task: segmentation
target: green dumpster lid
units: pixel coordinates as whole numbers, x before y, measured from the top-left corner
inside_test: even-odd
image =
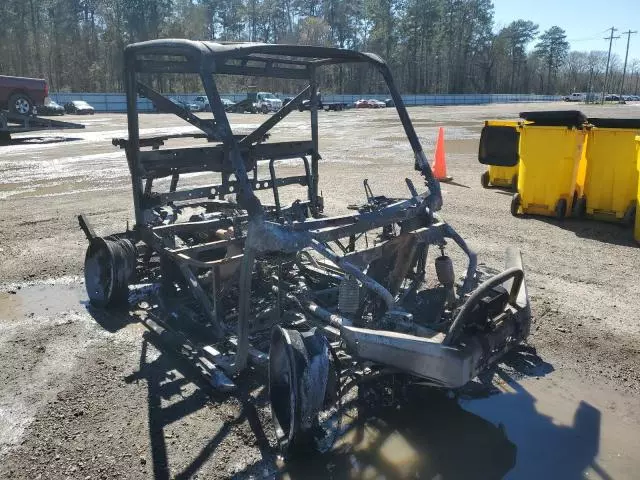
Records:
[[[640,118],[589,118],[588,122],[596,127],[603,128],[635,129],[640,129]]]
[[[587,122],[587,118],[581,111],[573,110],[563,110],[559,111],[545,111],[523,112],[520,113],[520,117],[528,121],[533,122],[533,126],[557,126],[578,127]]]

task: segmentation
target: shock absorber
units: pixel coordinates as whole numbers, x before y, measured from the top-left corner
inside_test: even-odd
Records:
[[[435,259],[435,268],[437,277],[439,281],[445,288],[447,292],[447,304],[451,305],[455,300],[455,294],[454,290],[455,280],[455,274],[452,259],[448,256],[444,254],[444,249],[441,247],[441,255]]]

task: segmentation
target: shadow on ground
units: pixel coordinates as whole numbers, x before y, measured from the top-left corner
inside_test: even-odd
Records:
[[[591,219],[566,218],[561,220],[552,217],[524,214],[519,214],[517,218],[526,221],[540,221],[571,232],[578,237],[620,246],[636,247],[637,245],[633,238],[633,229],[628,226],[618,223],[613,223]]]
[[[12,137],[11,140],[0,142],[0,146],[11,145],[28,144],[35,144],[40,145],[62,143],[82,140],[82,138],[75,137],[39,136],[32,136],[28,137]]]
[[[213,436],[179,472],[172,471],[164,433],[165,427],[213,403],[229,398],[213,390],[192,364],[153,334],[146,333],[143,340],[138,371],[125,378],[126,382],[145,381],[148,389],[148,419],[154,479],[193,479],[206,464],[226,437],[246,421],[256,439],[255,446],[260,452],[259,459],[232,478],[341,479],[383,478],[388,479],[438,478],[443,480],[458,479],[542,478],[583,479],[587,471],[594,472],[604,479],[610,478],[595,461],[599,451],[601,412],[586,402],[579,403],[570,425],[557,424],[553,418],[536,410],[536,399],[518,380],[549,375],[553,370],[552,365],[544,361],[529,347],[507,355],[503,364],[484,375],[455,398],[430,388],[414,389],[408,400],[392,408],[364,409],[352,399],[341,411],[337,429],[327,434],[336,439],[326,452],[306,452],[297,459],[282,460],[277,455],[271,428],[258,413],[269,405],[265,388],[255,397],[249,393],[258,383],[255,378],[240,378],[235,396],[239,403],[239,413],[234,417],[226,420]],[[181,388],[188,383],[196,385],[195,393],[179,399]],[[113,318],[92,314],[100,323],[114,327]],[[149,344],[161,351],[159,356],[148,356]],[[163,407],[162,399],[178,397],[179,401]],[[125,325],[132,320],[128,317],[118,325]]]
[[[124,378],[126,382],[146,381],[148,391],[148,421],[154,479],[192,479],[235,427],[247,421],[250,427],[263,458],[272,462],[275,457],[258,416],[256,405],[265,404],[266,400],[263,392],[256,399],[250,395],[248,385],[240,383],[238,390],[234,395],[239,401],[241,406],[239,413],[233,418],[226,420],[216,434],[197,452],[186,466],[177,472],[171,470],[164,429],[168,426],[214,402],[221,402],[225,397],[214,389],[198,374],[190,363],[158,342],[158,336],[145,332],[141,349],[139,370]],[[194,393],[184,397],[181,388],[191,382],[197,387]],[[149,344],[160,350],[160,355],[152,359],[148,358]],[[162,406],[162,399],[181,399],[167,406]]]
[[[633,230],[629,227],[621,224],[611,223],[595,220],[578,219],[568,218],[563,220],[559,220],[547,217],[527,217],[530,218],[535,218],[563,229],[574,233],[578,237],[594,240],[615,245],[633,247],[637,246],[633,239]]]

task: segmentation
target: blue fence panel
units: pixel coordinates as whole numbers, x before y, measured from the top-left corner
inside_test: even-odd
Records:
[[[479,105],[493,103],[552,102],[561,100],[562,96],[550,95],[518,94],[415,94],[401,96],[406,106],[416,106]],[[51,93],[50,97],[61,105],[73,100],[85,100],[100,112],[110,112],[117,113],[126,112],[126,96],[121,93]],[[323,100],[328,103],[333,102],[339,102],[351,105],[359,99],[377,99],[383,101],[391,96],[387,93],[383,94],[323,94]],[[138,109],[142,112],[153,112],[153,104],[149,99],[138,98]],[[203,93],[198,92],[189,94],[178,94],[170,95],[184,101],[190,101]],[[236,102],[246,98],[246,93],[228,93],[221,96]],[[279,95],[283,97],[294,95]]]

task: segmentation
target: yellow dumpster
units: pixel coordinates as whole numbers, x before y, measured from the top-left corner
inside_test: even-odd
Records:
[[[636,211],[635,218],[634,237],[636,241],[640,243],[640,183],[638,187],[636,199]],[[635,139],[636,146],[637,164],[637,171],[640,176],[640,136],[636,136]]]
[[[511,167],[505,167],[489,165],[487,171],[482,174],[481,179],[481,183],[484,188],[488,188],[492,186],[499,187],[508,188],[513,191],[517,191],[518,173],[518,165]]]
[[[486,121],[482,131],[478,157],[480,163],[488,165],[488,169],[481,175],[481,183],[484,188],[492,186],[511,188],[514,192],[517,188],[518,166],[519,134],[518,128],[521,123],[518,121],[492,120]]]
[[[634,221],[638,188],[638,176],[635,139],[636,135],[640,135],[640,119],[610,119],[590,118],[589,123],[593,126],[587,134],[586,153],[586,169],[583,194],[577,209],[578,214],[585,214],[590,217],[603,220],[622,222],[631,226]]]
[[[511,212],[514,216],[520,213],[554,216],[561,219],[571,213],[575,197],[582,196],[582,186],[577,183],[582,166],[583,153],[586,131],[586,117],[579,111],[556,111],[551,112],[526,112],[519,115],[528,122],[520,128],[520,154],[518,186],[518,192],[512,197]]]

